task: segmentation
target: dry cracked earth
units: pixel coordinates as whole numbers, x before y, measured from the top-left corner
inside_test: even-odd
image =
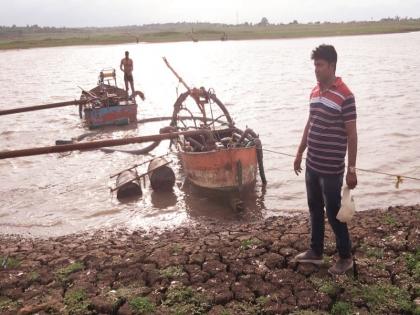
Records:
[[[420,225],[420,205],[405,207],[397,207],[359,212],[349,225],[351,233],[356,264],[354,270],[343,276],[333,277],[326,271],[336,258],[335,241],[327,223],[324,264],[320,266],[293,262],[293,256],[307,248],[309,231],[307,215],[270,218],[249,224],[223,224],[211,222],[156,233],[132,232],[97,233],[90,235],[75,235],[46,239],[36,239],[5,235],[0,236],[0,314],[210,314],[214,315],[281,314],[420,314],[420,247],[419,243]]]

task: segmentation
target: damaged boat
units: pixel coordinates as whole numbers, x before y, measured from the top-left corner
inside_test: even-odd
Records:
[[[82,102],[79,106],[79,112],[80,118],[84,118],[85,123],[89,129],[112,125],[125,125],[137,122],[137,109],[138,105],[134,96],[139,95],[144,101],[144,94],[138,91],[129,97],[124,89],[117,87],[116,74],[115,69],[111,68],[101,70],[100,72],[97,86],[89,91],[82,90],[80,101]]]
[[[173,108],[172,116],[169,116],[170,126],[161,128],[159,134],[145,136],[74,143],[65,143],[61,145],[0,152],[0,159],[32,155],[79,150],[94,149],[138,143],[153,142],[149,147],[140,150],[141,154],[148,153],[160,144],[161,140],[171,140],[170,148],[174,147],[177,152],[182,165],[182,170],[187,180],[198,187],[209,189],[227,191],[241,191],[245,188],[255,184],[258,170],[264,186],[266,182],[263,163],[263,153],[261,141],[256,133],[251,129],[242,130],[236,127],[232,118],[225,106],[218,98],[213,89],[197,88],[190,88],[164,58],[166,64],[187,90],[176,99]],[[109,83],[103,82],[107,78],[115,81],[115,71],[109,75],[102,72],[98,86],[90,91],[82,93],[81,111],[92,116],[95,109],[104,110],[103,118],[112,111],[112,107],[121,108],[120,115],[126,115],[129,123],[137,105],[133,99],[131,104],[126,100],[122,100],[124,91]],[[104,123],[120,120],[122,116],[110,115]],[[153,121],[166,119],[166,117],[156,117],[148,120]],[[130,112],[121,110],[135,104]],[[99,119],[89,126],[96,126],[102,123]]]
[[[200,130],[204,133],[190,136],[182,135],[170,141],[176,145],[186,178],[192,183],[203,188],[222,190],[239,190],[255,184],[258,167],[262,181],[265,185],[266,181],[264,170],[262,144],[257,134],[251,128],[243,131],[236,127],[232,118],[225,106],[217,97],[213,89],[207,90],[203,87],[197,88],[190,88],[164,58],[165,63],[187,90],[178,97],[174,105],[171,123],[171,127],[177,132],[184,131]],[[192,117],[187,120],[188,114]]]
[[[125,90],[117,86],[116,73],[114,68],[100,70],[97,86],[88,91],[83,89],[79,100],[69,101],[54,103],[16,108],[12,109],[0,110],[0,116],[24,112],[48,109],[75,105],[79,106],[79,117],[84,120],[85,125],[90,129],[113,125],[124,125],[132,123],[137,123],[137,109],[138,105],[136,101],[137,96],[144,100],[144,95],[141,91],[137,91],[129,96]]]

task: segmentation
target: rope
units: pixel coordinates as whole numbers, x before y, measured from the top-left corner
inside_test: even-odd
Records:
[[[296,157],[296,155],[289,154],[280,152],[267,149],[263,149],[263,151],[265,151],[273,153],[287,156],[292,157]],[[305,159],[307,158],[302,158]]]
[[[371,170],[358,168],[355,168],[356,170],[364,172],[377,174],[389,176],[397,178],[396,179],[396,185],[395,183],[396,188],[399,188],[399,186],[403,181],[404,179],[408,179],[420,181],[420,178],[416,178],[416,177],[394,174],[383,172]],[[267,149],[262,149],[265,151],[277,154],[291,157],[295,158],[295,155],[290,154],[277,151],[275,151]],[[307,159],[305,158],[303,157],[303,159]]]

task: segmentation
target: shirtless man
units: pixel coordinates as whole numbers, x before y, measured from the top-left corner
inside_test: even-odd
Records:
[[[134,88],[134,84],[132,70],[133,72],[133,63],[132,59],[129,58],[129,53],[127,50],[125,53],[125,58],[122,59],[120,64],[120,68],[124,73],[124,80],[127,93],[128,95],[128,81],[130,84],[132,93],[133,95],[135,91]]]

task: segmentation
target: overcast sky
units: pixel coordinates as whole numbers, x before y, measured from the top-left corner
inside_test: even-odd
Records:
[[[323,21],[377,20],[386,17],[420,17],[420,0],[276,0],[0,0],[0,25],[10,26],[14,24],[21,26],[37,24],[41,26],[65,26],[70,27],[135,25],[184,21],[189,22],[216,22],[233,24],[247,22],[259,22],[262,17],[267,17],[270,23],[286,23],[296,20],[300,22]]]

